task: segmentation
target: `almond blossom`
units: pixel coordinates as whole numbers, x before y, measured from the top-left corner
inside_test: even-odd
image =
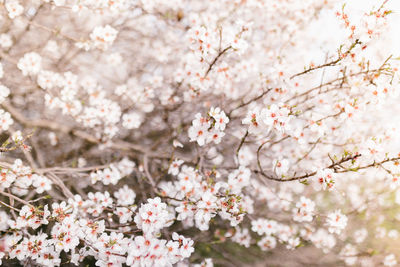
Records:
[[[0,165],[0,265],[60,266],[65,264],[103,266],[240,266],[248,264],[274,265],[278,262],[285,266],[299,261],[303,265],[324,265],[396,266],[399,255],[394,246],[400,237],[396,224],[400,219],[400,129],[398,124],[400,85],[398,49],[399,1],[277,0],[184,1],[180,0],[52,0],[36,1],[0,0],[2,9],[0,40],[0,120],[1,124]]]

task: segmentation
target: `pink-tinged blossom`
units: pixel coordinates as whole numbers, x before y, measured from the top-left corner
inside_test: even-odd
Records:
[[[24,9],[24,7],[20,4],[18,0],[9,0],[11,1],[6,1],[5,6],[6,9],[8,13],[8,16],[12,19],[13,19],[19,16],[23,13]]]
[[[46,177],[44,176],[35,175],[35,177],[33,180],[32,185],[36,188],[36,192],[39,194],[44,193],[42,192],[49,191],[52,187],[52,181]]]
[[[397,262],[396,258],[394,254],[390,254],[386,256],[385,257],[383,261],[383,265],[386,266],[394,266],[398,263]]]
[[[253,221],[252,220],[252,225],[251,230],[259,235],[269,235],[267,236],[274,234],[278,231],[278,226],[277,222],[273,220],[262,219],[258,219]]]
[[[266,236],[257,242],[257,245],[262,249],[260,250],[266,251],[271,250],[275,248],[277,244],[276,238],[275,238],[271,236]]]
[[[0,45],[3,49],[7,49],[11,47],[13,43],[13,42],[9,34],[3,33],[1,34],[0,35]]]
[[[136,196],[136,193],[130,188],[126,185],[124,185],[124,186],[114,193],[114,196],[117,200],[118,205],[121,205],[126,206],[134,204]]]
[[[134,218],[135,223],[137,224],[139,229],[142,229],[144,233],[148,234],[152,234],[157,233],[160,229],[164,228],[167,223],[169,218],[169,213],[166,204],[161,202],[161,198],[157,197],[153,199],[148,199],[146,204],[142,204],[138,210],[137,214]]]
[[[189,128],[188,133],[191,142],[196,141],[200,147],[213,141],[216,145],[220,143],[222,138],[225,134],[224,132],[226,125],[229,121],[229,118],[225,114],[220,108],[214,108],[212,107],[208,113],[207,117],[203,117],[199,112],[195,116],[195,120],[192,121],[192,126]]]
[[[93,46],[99,49],[103,50],[107,50],[113,43],[117,36],[118,33],[119,32],[109,25],[107,25],[103,27],[99,26],[95,27],[90,35],[90,38],[93,43]]]
[[[238,227],[236,230],[235,234],[231,237],[232,241],[237,243],[247,248],[250,247],[251,239],[251,237],[248,229],[246,228],[242,230]]]
[[[241,266],[247,247],[256,246],[268,256],[258,259],[270,265],[277,249],[297,260],[298,253],[290,252],[304,246],[299,253],[310,251],[324,265],[330,260],[321,253],[336,255],[337,265],[397,266],[397,256],[391,246],[400,236],[399,231],[387,224],[400,219],[396,204],[400,204],[400,146],[398,125],[400,82],[396,34],[398,1],[356,0],[338,5],[335,1],[243,0],[218,1],[148,0],[90,0],[82,1],[50,0],[38,1],[0,0],[3,9],[2,24],[7,32],[0,34],[0,128],[2,136],[0,168],[0,264],[55,266],[67,264],[83,265],[89,262],[96,266],[201,266],[226,265],[232,251],[226,250],[226,242],[233,242],[241,247],[233,265]],[[223,258],[213,253],[212,249],[222,250]]]
[[[179,167],[185,162],[183,160],[175,159],[171,164],[168,170],[168,173],[175,176],[178,175],[179,171]]]
[[[293,210],[293,219],[294,221],[303,222],[311,222],[313,219],[314,212],[315,208],[315,204],[312,200],[302,196],[298,202],[297,201],[296,206]]]
[[[41,69],[42,59],[42,57],[38,54],[34,52],[29,52],[31,53],[26,53],[18,62],[18,63],[17,67],[21,70],[23,75],[25,76],[30,75],[35,75],[39,73]]]
[[[143,118],[139,113],[135,112],[129,112],[131,113],[124,114],[122,117],[123,122],[122,123],[123,127],[127,128],[128,129],[135,129],[139,128],[143,121]]]
[[[1,125],[0,126],[1,130],[6,131],[7,131],[14,122],[14,121],[11,117],[10,113],[7,112],[2,109],[0,109],[0,121]]]
[[[274,168],[275,173],[280,177],[282,177],[286,175],[290,167],[289,161],[286,159],[279,159],[281,160],[276,160],[276,162]]]
[[[348,219],[346,215],[342,214],[340,210],[336,210],[335,212],[328,214],[327,218],[326,223],[328,227],[328,231],[331,233],[334,233],[339,234],[346,228]]]
[[[314,185],[314,188],[317,190],[331,190],[334,188],[335,182],[335,177],[336,175],[332,169],[321,169],[323,170],[318,170],[313,181]]]
[[[10,89],[7,87],[3,85],[0,85],[0,103],[4,102],[4,100],[8,97],[10,93]],[[2,71],[1,69],[0,73]]]

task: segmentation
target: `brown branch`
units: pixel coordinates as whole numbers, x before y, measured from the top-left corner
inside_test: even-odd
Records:
[[[151,191],[152,197],[154,197],[154,192],[152,191],[156,190],[157,186],[155,181],[150,172],[148,166],[148,157],[145,153],[143,160],[143,167],[147,178],[152,186],[152,190]]]
[[[245,141],[245,140],[247,137],[249,133],[248,130],[247,130],[245,134],[242,138],[240,143],[236,151],[236,156],[239,164],[239,152],[241,148]]]
[[[212,69],[213,67],[217,62],[220,57],[226,52],[233,47],[229,46],[227,47],[218,53],[218,54],[214,59],[212,62],[213,63],[210,63],[208,68],[204,76],[205,79],[209,73]]]
[[[240,108],[244,107],[250,104],[255,101],[259,100],[260,99],[267,94],[273,89],[271,88],[268,89],[261,94],[253,98],[248,101],[241,104],[231,110],[227,113],[227,116],[230,117],[231,113],[236,110]]]
[[[2,201],[0,201],[0,204],[4,206],[9,208],[14,211],[20,212],[20,210],[10,205],[9,205]]]
[[[0,194],[8,197],[20,202],[25,205],[27,205],[32,208],[33,208],[35,207],[28,202],[10,193],[4,192],[5,191],[0,191]]]
[[[99,165],[95,166],[86,167],[78,168],[60,167],[42,168],[36,170],[43,173],[50,172],[55,172],[53,173],[60,172],[80,172],[95,171],[100,169],[104,169],[109,167],[109,165]]]
[[[356,167],[354,168],[346,169],[338,171],[336,172],[341,173],[342,173],[350,171],[357,171],[361,169],[365,169],[373,167],[381,166],[383,163],[396,161],[400,160],[400,157],[397,157],[393,158],[388,158],[380,162],[376,162],[374,161],[373,163],[363,166]]]
[[[337,59],[332,61],[315,67],[311,67],[307,69],[302,72],[293,75],[289,78],[291,79],[295,78],[295,77],[303,75],[313,71],[319,69],[331,66],[335,66],[338,63],[350,53],[354,48],[357,44],[361,44],[361,42],[357,39],[350,47],[346,52],[342,54],[339,51],[339,55]]]
[[[317,144],[319,144],[319,143],[321,139],[322,138],[319,138],[306,153],[305,155],[297,160],[295,164],[297,164],[304,159],[309,156],[312,151],[316,148]]]
[[[81,41],[75,38],[62,33],[60,29],[53,29],[48,27],[44,25],[42,25],[32,20],[28,20],[28,19],[26,20],[27,24],[28,24],[38,28],[42,29],[51,33],[55,35],[56,36],[60,36],[71,41],[76,42],[78,42]]]
[[[48,129],[55,131],[61,132],[65,134],[71,134],[75,136],[85,140],[91,143],[100,144],[101,140],[90,134],[81,130],[75,129],[73,127],[69,127],[65,125],[59,124],[53,121],[45,120],[41,119],[35,120],[31,120],[27,118],[9,103],[4,101],[1,105],[6,110],[19,122],[27,126]],[[140,152],[147,155],[148,157],[159,158],[164,158],[169,159],[169,155],[150,151],[143,147],[139,145],[130,143],[122,140],[116,140],[111,142],[109,147],[113,149],[125,151],[129,151],[131,150]]]
[[[61,189],[64,195],[68,198],[73,198],[74,196],[71,191],[70,191],[59,177],[53,173],[49,172],[47,175],[54,183],[54,184],[58,185]]]
[[[305,179],[315,175],[317,173],[316,171],[309,173],[307,173],[301,176],[295,176],[290,178],[284,179],[279,178],[267,175],[262,169],[261,166],[259,159],[258,160],[259,155],[259,151],[257,151],[257,159],[259,164],[259,170],[254,170],[255,173],[258,173],[270,180],[272,180],[280,182],[285,182]],[[333,163],[325,168],[330,169],[334,169],[336,173],[341,171],[336,171],[335,167],[339,166],[343,163],[354,160],[361,156],[361,154],[357,154],[353,155],[350,155],[346,157],[343,157],[340,161]]]

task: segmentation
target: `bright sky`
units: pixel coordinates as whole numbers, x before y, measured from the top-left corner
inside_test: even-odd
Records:
[[[305,40],[315,40],[315,42],[310,42],[307,46],[307,50],[304,54],[305,58],[304,57],[305,62],[312,61],[318,63],[323,63],[327,52],[331,55],[335,52],[342,43],[341,42],[346,36],[345,31],[341,28],[338,20],[334,12],[341,9],[342,4],[338,4],[334,10],[322,10],[316,24],[315,22],[307,26],[310,30],[304,31],[307,35]],[[400,57],[400,0],[389,0],[386,6],[394,12],[388,17],[388,30],[382,34],[380,39],[376,43],[380,48],[384,47],[386,49],[377,49],[374,53],[374,57],[383,61],[390,55],[394,57]],[[348,13],[351,20],[355,21],[365,13],[381,5],[384,1],[376,0],[347,0],[345,10]]]

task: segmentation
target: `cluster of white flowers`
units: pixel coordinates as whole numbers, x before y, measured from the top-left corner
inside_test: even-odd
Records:
[[[266,265],[275,260],[275,250],[314,246],[313,254],[332,253],[338,261],[337,265],[397,266],[398,255],[389,246],[400,240],[400,232],[394,227],[400,219],[400,154],[399,127],[397,121],[400,79],[398,58],[388,56],[396,53],[395,27],[400,21],[390,16],[400,5],[394,1],[363,0],[363,5],[355,6],[360,0],[348,1],[348,5],[336,5],[338,1],[246,0],[205,1],[161,0],[46,0],[40,1],[0,0],[2,32],[0,36],[0,131],[2,138],[0,164],[0,264],[58,266],[65,264],[107,266],[213,266],[212,258],[218,257],[218,264],[224,265],[231,255],[226,241],[240,245],[239,254],[255,248],[266,255]],[[321,265],[325,264],[328,257],[320,257]]]
[[[99,26],[94,28],[92,33],[90,34],[90,38],[93,44],[93,46],[97,48],[102,50],[106,50],[112,45],[116,38],[118,33],[118,31],[109,25],[107,25],[103,27]]]
[[[394,254],[390,254],[386,256],[383,261],[383,265],[386,266],[396,266],[397,262],[396,258]]]
[[[99,170],[90,173],[91,180],[92,184],[96,183],[96,182],[100,181],[105,185],[114,184],[112,185],[118,184],[119,180],[133,172],[134,169],[136,165],[133,161],[131,161],[127,158],[125,158],[119,162],[115,164],[110,164],[110,166],[101,170]]]
[[[88,200],[84,202],[83,201],[82,207],[84,211],[94,216],[98,216],[107,208],[111,208],[113,203],[113,199],[108,191],[104,191],[106,192],[94,192],[96,193],[90,192],[88,194]]]
[[[130,107],[134,106],[136,109],[132,112],[127,112],[126,120],[129,122],[130,116],[135,116],[131,114],[137,113],[139,115],[143,115],[140,113],[148,113],[154,110],[155,106],[153,101],[155,96],[155,89],[160,89],[163,93],[165,92],[169,99],[171,93],[169,89],[161,88],[163,78],[157,75],[153,76],[149,77],[145,81],[141,82],[134,78],[130,78],[125,84],[120,85],[115,88],[114,93],[122,98],[123,102],[124,101],[130,102]],[[140,119],[141,123],[144,120]]]
[[[174,220],[174,214],[169,212],[165,203],[162,203],[160,198],[158,197],[152,199],[147,199],[147,204],[142,204],[138,211],[137,215],[135,216],[134,220],[138,227],[140,229],[146,234],[158,234],[159,230],[172,224]]]
[[[142,117],[139,113],[135,112],[131,112],[127,114],[124,114],[122,117],[123,122],[122,123],[123,127],[124,127],[128,129],[135,129],[139,128],[142,123],[143,118]]]
[[[289,107],[283,106],[285,105],[280,106],[273,104],[267,108],[260,109],[258,107],[248,112],[246,118],[242,120],[242,124],[249,125],[248,129],[249,133],[256,134],[256,135],[261,134],[265,135],[269,133],[273,129],[274,129],[280,132],[284,132],[290,127],[289,122],[294,117]]]
[[[313,219],[314,212],[315,208],[315,204],[312,200],[302,196],[298,202],[296,204],[296,208],[293,209],[293,220],[299,222],[311,222]]]
[[[104,130],[103,134],[111,138],[117,134],[118,130],[117,124],[120,120],[121,113],[121,109],[119,105],[115,102],[105,98],[104,94],[103,96],[92,97],[89,99],[90,103],[90,106],[86,106],[78,117],[77,121],[82,122],[83,125],[90,128],[94,128],[97,126],[103,126]]]
[[[30,168],[23,165],[21,159],[16,159],[12,167],[13,168],[5,168],[1,169],[0,188],[4,189],[11,188],[12,192],[20,196],[26,195],[31,187],[35,188],[35,191],[39,194],[52,189],[53,182],[48,178],[42,175],[37,174],[32,172]]]
[[[26,53],[18,62],[17,67],[21,70],[23,75],[25,76],[30,75],[35,75],[39,73],[42,68],[42,57],[38,54],[35,52],[29,52],[31,53]]]
[[[250,247],[251,239],[250,233],[248,229],[247,228],[241,229],[240,227],[236,227],[235,229],[235,233],[231,238],[232,241],[237,243],[247,248]]]
[[[335,182],[335,176],[336,176],[333,170],[331,169],[321,169],[319,170],[318,170],[316,176],[315,174],[314,187],[317,190],[332,190],[334,186]]]
[[[316,247],[322,249],[323,253],[328,253],[336,244],[336,240],[334,236],[327,231],[327,230],[321,228],[319,229],[313,233],[307,233],[306,229],[304,232],[305,238],[306,239],[308,239],[315,244]]]
[[[134,241],[130,243],[128,255],[126,262],[127,266],[170,266],[190,256],[194,250],[193,245],[193,241],[174,232],[170,241],[159,239],[153,237],[139,236],[135,237]]]
[[[214,108],[212,107],[205,118],[200,113],[196,113],[195,120],[192,121],[192,125],[189,129],[188,132],[191,143],[192,142],[196,141],[200,147],[208,143],[213,142],[218,145],[221,141],[221,138],[225,135],[224,131],[228,122],[229,122],[229,118],[225,114],[220,108]]]
[[[6,1],[5,6],[6,9],[11,20],[19,16],[23,13],[24,9],[24,7],[20,4],[18,0],[8,0],[10,1]]]
[[[243,188],[250,185],[250,181],[251,173],[250,169],[247,168],[243,166],[239,166],[239,169],[235,170],[228,175],[228,183],[227,181],[228,187],[230,192],[234,194],[239,194],[242,192]]]
[[[7,89],[9,88],[3,85],[0,85],[0,103],[4,102],[4,101],[6,98],[10,93],[10,89]]]
[[[366,46],[373,38],[377,38],[384,29],[387,24],[388,20],[387,15],[391,13],[386,10],[377,9],[367,13],[359,20],[355,21],[351,20],[344,9],[336,12],[336,15],[343,24],[343,25],[347,30],[348,35],[348,39],[352,41],[357,39],[361,41]]]
[[[280,160],[276,160],[276,162],[274,166],[274,172],[280,177],[284,177],[287,173],[290,167],[290,164],[288,160],[286,159],[278,159]]]
[[[183,66],[175,72],[176,81],[185,83],[191,88],[191,92],[186,92],[185,99],[189,100],[198,93],[209,91],[213,87],[217,87],[226,85],[230,83],[231,67],[224,63],[218,64],[215,60],[225,54],[230,54],[231,51],[235,52],[240,55],[247,49],[248,43],[245,39],[248,29],[248,25],[244,25],[243,21],[239,21],[229,27],[216,27],[211,23],[210,18],[204,18],[194,15],[188,25],[190,28],[186,34],[191,53],[185,55]],[[218,84],[212,84],[210,76],[217,79]],[[214,67],[217,71],[212,71]],[[217,94],[217,91],[212,92]]]
[[[113,194],[117,200],[117,203],[120,205],[125,206],[132,205],[134,202],[136,197],[136,193],[126,185],[125,185]]]
[[[269,220],[260,218],[252,221],[252,225],[251,230],[264,237],[258,241],[257,244],[263,251],[274,249],[276,246],[278,241],[286,244],[286,249],[293,249],[300,245],[300,238],[296,236],[297,230],[291,227],[277,222],[273,220]]]
[[[346,215],[342,214],[340,210],[336,210],[336,211],[329,214],[328,214],[326,222],[327,223],[329,232],[332,233],[340,234],[342,230],[346,228],[348,219]]]
[[[94,256],[96,260],[96,266],[121,266],[125,263],[129,266],[170,266],[190,256],[194,252],[193,241],[174,232],[170,241],[159,239],[152,235],[153,228],[144,235],[129,239],[121,233],[106,233],[105,220],[92,221],[78,218],[78,215],[86,210],[85,206],[90,205],[91,200],[82,201],[78,195],[73,199],[69,199],[69,205],[65,202],[53,203],[50,211],[46,205],[41,209],[26,205],[22,208],[16,221],[8,219],[8,224],[11,229],[20,229],[29,227],[35,229],[43,225],[47,225],[51,221],[55,222],[50,237],[46,234],[30,235],[30,237],[24,237],[16,233],[4,237],[5,244],[7,244],[9,258],[21,260],[29,258],[40,264],[47,266],[58,266],[62,260],[60,255],[63,251],[71,254],[71,262],[78,266],[86,256]],[[149,199],[149,204],[145,204],[139,209],[138,218],[153,212],[152,217],[155,223],[161,227],[165,227],[165,218],[163,212],[159,213],[157,211],[165,210],[166,205],[157,198],[153,200]],[[107,196],[97,192],[95,196],[97,203],[103,202]]]
[[[170,174],[176,176],[178,175],[180,171],[180,167],[184,162],[184,161],[179,159],[175,159],[170,165],[168,170],[168,174]]]
[[[7,33],[3,33],[1,34],[0,35],[0,45],[2,49],[8,49],[12,46],[13,42],[10,36],[11,35],[5,34]]]
[[[357,255],[358,252],[356,248],[351,244],[346,244],[339,254],[340,258],[344,261],[346,265],[350,265],[350,266],[355,264],[358,258],[354,255]]]
[[[107,98],[107,96],[92,77],[88,76],[82,79],[71,72],[66,72],[62,74],[43,70],[38,73],[37,82],[39,86],[48,92],[45,96],[45,102],[49,108],[53,109],[58,108],[62,110],[63,114],[69,115],[75,118],[86,127],[93,128],[100,130],[96,132],[99,138],[109,139],[115,136],[118,132],[119,128],[117,124],[120,122],[121,112],[121,108],[118,103]],[[83,106],[82,93],[86,93],[85,99],[87,102]],[[127,126],[127,120],[125,116],[123,126]],[[132,127],[132,123],[128,123],[128,127]],[[57,87],[62,88],[60,91]]]
[[[191,167],[184,165],[179,169],[184,162],[180,160],[175,160],[170,164],[169,173],[178,177],[178,181],[173,183],[169,182],[160,184],[162,190],[162,194],[172,197],[177,200],[174,203],[175,209],[178,214],[177,219],[183,222],[185,226],[190,227],[194,225],[201,230],[204,231],[209,229],[210,220],[218,214],[222,218],[230,221],[231,226],[236,226],[243,220],[245,212],[252,213],[252,202],[247,196],[243,196],[239,190],[249,185],[250,173],[248,169],[241,167],[237,170],[235,170],[229,175],[228,182],[223,182],[218,173],[210,173],[211,176],[220,181],[207,182],[207,178],[202,176],[198,171]],[[224,190],[230,194],[224,194]],[[209,176],[208,179],[213,179]]]
[[[9,113],[2,109],[0,109],[0,116],[1,128],[3,131],[7,131],[13,123],[14,122],[10,114],[11,113]],[[0,85],[0,103],[4,102],[8,96],[9,96],[10,92],[9,88],[3,85]]]
[[[190,42],[190,47],[193,51],[196,56],[200,58],[201,57],[208,58],[210,53],[211,54],[215,55],[216,51],[216,47],[213,47],[213,44],[217,44],[218,36],[217,32],[210,31],[204,26],[197,26],[195,27],[194,27],[188,31],[188,39]]]
[[[261,235],[265,234],[271,236],[269,235],[275,234],[278,230],[278,224],[277,222],[273,220],[262,219],[258,219],[253,221],[252,222],[252,226],[251,230],[259,235]]]

